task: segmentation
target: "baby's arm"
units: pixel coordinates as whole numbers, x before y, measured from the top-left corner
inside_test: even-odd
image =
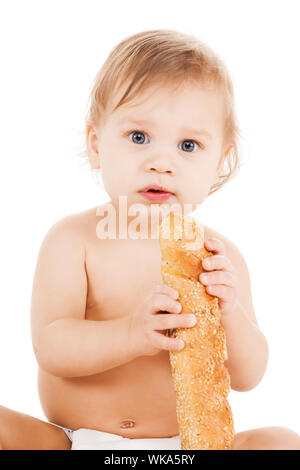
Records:
[[[225,315],[221,320],[226,332],[228,354],[229,358],[226,364],[230,373],[232,388],[237,391],[247,391],[253,389],[261,380],[266,370],[268,359],[268,345],[265,337],[259,327],[253,306],[250,277],[245,259],[239,249],[230,241],[226,238],[226,244],[227,254],[232,263],[235,268],[237,275],[237,283],[238,301],[236,307],[229,315]]]
[[[85,320],[87,288],[87,280],[85,268],[85,247],[80,235],[81,231],[75,224],[79,223],[73,215],[59,221],[50,228],[42,243],[38,257],[33,284],[31,304],[31,319],[32,341],[36,358],[41,368],[54,375],[64,377],[87,376],[102,372],[130,361],[138,355],[133,348],[128,347],[129,316],[105,321],[95,321]]]
[[[223,236],[219,236],[205,240],[206,249],[214,252],[213,256],[206,258],[203,263],[204,268],[207,272],[200,274],[200,280],[206,287],[207,292],[218,297],[222,324],[225,330],[228,355],[228,359],[225,363],[230,374],[232,389],[239,391],[246,391],[251,389],[259,383],[265,371],[268,358],[268,347],[266,339],[260,330],[256,318],[252,300],[250,278],[247,265],[240,251],[230,240]]]

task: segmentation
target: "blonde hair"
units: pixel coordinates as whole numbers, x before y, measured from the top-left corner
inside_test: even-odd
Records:
[[[186,82],[197,84],[208,85],[212,84],[220,89],[223,93],[225,106],[224,132],[224,140],[232,144],[230,151],[226,155],[218,181],[210,189],[209,195],[218,190],[237,173],[241,165],[238,147],[238,137],[242,137],[237,122],[235,112],[233,85],[225,64],[208,46],[195,37],[181,32],[167,29],[156,29],[137,33],[126,38],[114,47],[95,77],[89,97],[89,102],[85,120],[86,132],[89,127],[95,127],[105,122],[109,102],[114,95],[114,90],[120,89],[125,83],[129,83],[123,95],[112,111],[128,102],[155,84],[163,83],[165,87],[171,85],[180,85]],[[80,155],[87,158],[86,140]]]

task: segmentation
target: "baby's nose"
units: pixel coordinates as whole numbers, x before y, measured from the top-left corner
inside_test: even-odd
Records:
[[[155,171],[159,173],[166,173],[171,174],[173,173],[172,170],[168,169],[164,170],[166,169],[159,169],[152,167],[151,167],[149,171]]]

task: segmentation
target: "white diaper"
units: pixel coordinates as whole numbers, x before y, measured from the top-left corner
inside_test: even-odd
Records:
[[[72,446],[71,450],[117,450],[124,449],[128,450],[132,449],[153,450],[161,449],[166,450],[181,450],[179,435],[167,438],[125,438],[116,434],[108,433],[100,431],[81,428],[72,432]]]

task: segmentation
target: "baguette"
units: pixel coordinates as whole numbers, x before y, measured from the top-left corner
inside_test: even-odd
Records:
[[[181,444],[181,449],[214,450],[230,450],[235,433],[231,409],[226,398],[230,390],[230,376],[223,362],[228,359],[225,333],[220,321],[218,298],[207,294],[205,288],[199,281],[199,275],[203,271],[202,260],[213,254],[204,248],[204,228],[199,222],[192,218],[172,212],[162,219],[159,229],[159,238],[161,254],[161,270],[163,282],[179,292],[178,300],[182,306],[181,313],[193,313],[197,319],[197,324],[193,327],[168,330],[168,336],[182,339],[186,345],[179,351],[169,351],[169,355],[176,398],[176,411]]]

